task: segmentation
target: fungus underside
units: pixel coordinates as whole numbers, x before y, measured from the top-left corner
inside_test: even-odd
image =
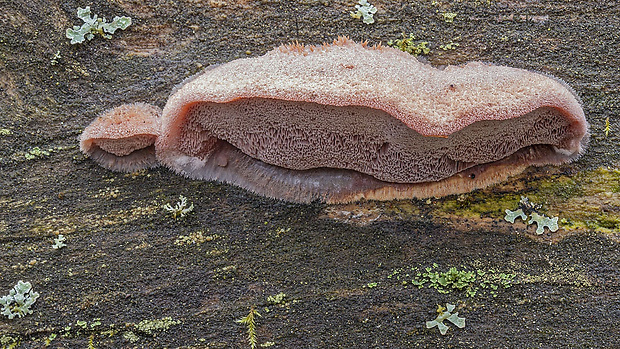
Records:
[[[420,183],[441,180],[457,174],[475,179],[477,173],[495,162],[507,160],[536,163],[558,163],[567,161],[576,154],[564,155],[553,148],[561,148],[570,133],[570,125],[557,110],[543,107],[520,117],[507,120],[479,121],[447,137],[430,137],[419,134],[399,120],[380,110],[356,106],[329,106],[306,102],[297,102],[254,98],[239,100],[227,103],[198,103],[189,108],[182,121],[177,139],[179,149],[187,156],[197,160],[187,164],[185,169],[190,176],[207,179],[214,176],[208,162],[216,162],[218,175],[237,157],[244,162],[260,162],[260,166],[280,176],[289,176],[296,172],[300,179],[322,180],[333,184],[341,178],[394,183]]]

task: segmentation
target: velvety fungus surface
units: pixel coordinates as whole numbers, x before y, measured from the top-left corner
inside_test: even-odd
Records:
[[[530,71],[475,62],[462,66],[436,69],[396,49],[355,43],[345,38],[340,38],[330,45],[314,46],[284,45],[260,57],[237,60],[217,66],[186,82],[173,93],[159,118],[159,110],[146,104],[134,104],[113,109],[94,121],[81,136],[81,148],[103,166],[114,170],[131,171],[160,163],[187,177],[228,182],[266,196],[297,202],[321,201],[346,202],[362,199],[388,200],[398,198],[440,196],[470,191],[501,181],[531,165],[560,164],[571,161],[583,152],[587,138],[588,125],[576,94],[558,79]]]

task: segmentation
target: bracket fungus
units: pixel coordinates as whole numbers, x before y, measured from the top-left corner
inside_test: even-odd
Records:
[[[587,142],[588,126],[577,95],[559,79],[525,70],[476,62],[437,69],[397,49],[356,43],[346,38],[339,38],[332,43],[317,46],[283,45],[260,57],[240,59],[212,67],[183,83],[170,96],[163,110],[146,104],[130,104],[111,109],[92,122],[80,136],[81,150],[107,169],[127,172],[160,164],[191,178],[227,182],[266,196],[296,202],[349,202],[363,199],[386,200],[417,197],[442,196],[466,192],[500,182],[532,165],[560,164],[572,161],[582,153]]]

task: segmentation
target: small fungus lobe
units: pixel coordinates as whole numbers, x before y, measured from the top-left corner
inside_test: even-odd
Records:
[[[576,94],[559,79],[525,70],[474,62],[464,65],[436,69],[397,49],[356,43],[346,38],[340,38],[332,44],[316,46],[284,45],[260,57],[241,59],[213,67],[185,82],[173,92],[163,110],[143,103],[124,105],[106,112],[87,127],[80,138],[82,150],[105,168],[128,172],[161,164],[191,178],[227,182],[266,196],[296,202],[348,202],[364,199],[386,200],[403,198],[441,196],[467,192],[502,181],[531,165],[563,164],[574,160],[584,151],[588,133],[588,125]]]

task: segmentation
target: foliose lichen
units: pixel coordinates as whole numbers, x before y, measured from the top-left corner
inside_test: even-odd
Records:
[[[374,15],[377,11],[377,8],[372,5],[366,0],[359,0],[359,4],[354,7],[358,10],[355,12],[350,12],[351,17],[358,19],[362,18],[362,21],[366,24],[370,24],[374,23]]]
[[[54,249],[58,249],[68,246],[63,242],[67,239],[61,234],[59,234],[57,238],[54,238],[54,242],[52,246]]]
[[[438,327],[442,335],[446,334],[449,327],[442,322],[445,320],[447,320],[451,322],[459,328],[465,328],[465,318],[458,317],[458,312],[453,314],[451,313],[454,309],[455,305],[447,303],[445,308],[439,305],[437,311],[438,315],[434,320],[426,322],[426,327],[429,328]]]
[[[519,205],[519,209],[512,211],[508,209],[505,210],[506,215],[504,219],[509,222],[514,224],[516,218],[520,218],[527,224],[537,223],[536,235],[543,235],[546,226],[551,232],[555,232],[559,229],[558,222],[558,217],[551,218],[537,212],[543,205],[533,203],[526,197],[522,196]],[[530,218],[528,222],[527,218],[528,214]]]
[[[185,217],[189,213],[193,211],[194,207],[193,203],[190,203],[190,206],[187,206],[187,198],[180,194],[179,199],[179,203],[178,201],[174,207],[169,204],[164,205],[163,207],[166,211],[171,212],[174,219]]]
[[[132,22],[131,18],[126,16],[120,17],[116,16],[111,23],[108,23],[105,18],[100,18],[96,15],[92,14],[89,5],[85,8],[78,8],[77,15],[84,22],[81,27],[77,26],[66,30],[66,37],[71,40],[71,44],[76,44],[84,42],[85,39],[92,40],[97,33],[107,39],[110,39],[117,29],[125,30]]]
[[[34,312],[29,308],[35,303],[39,296],[39,293],[32,291],[32,286],[30,282],[24,282],[20,280],[14,288],[10,290],[8,295],[0,297],[0,305],[2,305],[2,310],[1,314],[6,316],[12,320],[15,316],[22,317]]]

